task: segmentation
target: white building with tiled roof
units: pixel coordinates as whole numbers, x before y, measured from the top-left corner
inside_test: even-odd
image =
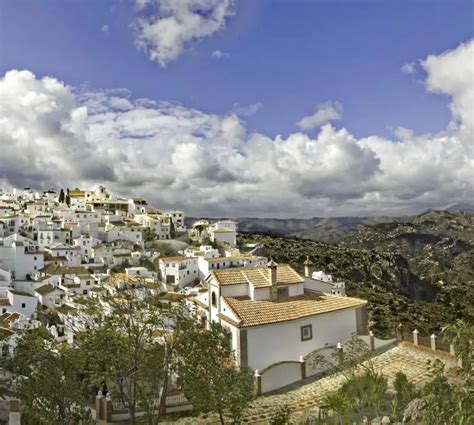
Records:
[[[221,269],[212,271],[206,280],[207,291],[193,298],[198,314],[210,320],[219,322],[229,330],[232,338],[232,344],[239,364],[247,366],[254,370],[260,370],[279,362],[296,361],[316,349],[334,345],[356,334],[365,334],[367,330],[366,300],[324,293],[305,287],[305,279],[288,265],[278,265],[271,260],[266,267]]]
[[[169,289],[174,290],[180,289],[189,285],[199,278],[198,259],[199,258],[182,256],[168,256],[159,258],[159,268],[162,281],[166,284]]]

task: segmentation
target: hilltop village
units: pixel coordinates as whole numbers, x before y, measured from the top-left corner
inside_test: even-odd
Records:
[[[0,192],[0,325],[1,377],[10,383],[0,383],[7,395],[10,423],[20,424],[20,411],[33,411],[55,391],[43,388],[44,377],[34,375],[45,367],[44,359],[29,351],[38,349],[54,363],[68,352],[81,352],[87,342],[83,335],[91,335],[100,342],[95,352],[87,348],[83,366],[101,387],[84,387],[82,371],[67,379],[68,367],[60,373],[66,387],[71,379],[87,393],[68,406],[108,423],[134,417],[139,413],[155,419],[159,411],[166,415],[184,411],[215,412],[225,424],[224,415],[238,419],[253,397],[279,391],[292,403],[294,395],[285,392],[291,385],[304,385],[334,370],[335,364],[319,362],[334,357],[340,367],[353,354],[355,340],[373,354],[391,349],[389,360],[379,359],[382,370],[386,363],[411,373],[424,368],[425,359],[410,351],[391,348],[396,340],[378,340],[368,328],[367,300],[347,296],[345,283],[337,280],[323,270],[317,270],[308,256],[301,266],[301,274],[288,264],[279,263],[261,254],[265,252],[259,243],[237,244],[238,222],[225,219],[199,219],[187,229],[183,210],[164,211],[153,207],[143,198],[124,199],[113,194],[102,185],[91,190],[73,189],[38,192],[29,189]],[[115,355],[115,348],[103,345],[102,332],[106,323],[114,323],[117,342],[123,338],[129,345],[137,335],[136,349],[144,355],[150,347],[159,351],[150,357],[153,367],[146,373],[147,357],[138,359],[128,351]],[[261,409],[257,398],[248,414],[251,421],[280,414],[281,401]],[[205,377],[214,369],[220,370],[214,379],[224,379],[220,394],[208,395],[218,385]],[[28,362],[17,376],[9,364],[22,364],[15,355],[26,350]],[[100,374],[109,374],[102,380],[89,370],[104,355],[112,365],[101,364]],[[89,390],[97,395],[94,404],[88,406]],[[314,406],[315,399],[293,410]],[[38,346],[32,330],[43,336]],[[303,388],[324,389],[317,382]],[[29,392],[34,392],[34,404],[28,405]],[[187,325],[182,328],[180,315],[183,311]],[[59,414],[58,405],[54,403],[52,417]],[[18,394],[23,407],[10,394]],[[31,369],[31,361],[37,361],[37,370]],[[134,390],[123,391],[124,382]],[[39,409],[39,417],[44,417],[44,409]],[[139,394],[150,385],[149,393]],[[416,330],[413,344],[418,345]],[[111,373],[116,366],[118,375]],[[385,386],[380,397],[385,397]]]
[[[32,324],[46,327],[57,339],[72,342],[77,331],[84,299],[106,296],[109,303],[119,298],[121,289],[133,283],[137,298],[153,296],[173,302],[185,301],[195,307],[196,314],[208,321],[219,321],[232,332],[232,342],[239,362],[254,369],[262,369],[276,362],[297,360],[315,349],[339,342],[356,333],[366,333],[365,301],[346,297],[344,282],[336,282],[322,271],[313,271],[311,261],[305,263],[305,275],[301,276],[289,266],[255,254],[260,247],[254,245],[236,247],[237,223],[230,220],[211,222],[204,220],[197,221],[190,230],[185,228],[183,211],[163,211],[149,206],[145,199],[137,198],[125,199],[112,195],[103,185],[90,190],[73,189],[57,193],[53,191],[35,192],[29,189],[2,193],[0,197],[0,324],[2,332],[2,351],[13,356],[16,331]],[[163,246],[167,251],[173,255],[163,255]],[[103,310],[114,311],[109,304]]]

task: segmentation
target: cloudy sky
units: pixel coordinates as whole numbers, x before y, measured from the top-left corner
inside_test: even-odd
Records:
[[[120,0],[98,1],[74,0],[3,0],[0,9],[0,187],[33,187],[38,189],[106,184],[114,193],[146,197],[153,205],[164,208],[178,207],[193,215],[293,217],[408,214],[474,199],[474,38],[472,27],[473,3],[469,0],[436,1],[282,0]]]

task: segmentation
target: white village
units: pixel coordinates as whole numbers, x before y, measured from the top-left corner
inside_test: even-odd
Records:
[[[255,395],[260,396],[305,380],[324,376],[332,365],[314,361],[318,358],[341,357],[345,344],[356,338],[370,351],[388,349],[395,340],[378,340],[368,328],[367,300],[346,296],[345,285],[323,270],[316,270],[309,256],[301,263],[301,274],[290,266],[261,255],[261,244],[237,244],[238,222],[228,219],[197,219],[187,229],[184,211],[163,211],[151,206],[142,198],[125,199],[112,194],[102,185],[91,190],[73,189],[37,192],[30,189],[5,191],[0,194],[0,346],[2,359],[14,359],[19,333],[27,329],[44,328],[57,343],[74,346],[77,335],[92,328],[104,317],[124,314],[124,310],[145,301],[168,306],[179,306],[196,328],[210,329],[215,324],[219,324],[229,342],[235,367],[251,371]],[[112,391],[100,388],[91,409],[95,419],[110,422],[129,417],[129,412],[112,399]],[[165,413],[192,411],[193,405],[180,389],[178,372],[172,372],[163,399]],[[154,340],[166,346],[176,330],[176,325],[173,319],[162,321],[151,330]],[[20,417],[13,398],[9,423],[20,423]],[[15,377],[4,371],[4,378],[14,383]],[[91,302],[100,308],[91,311]]]

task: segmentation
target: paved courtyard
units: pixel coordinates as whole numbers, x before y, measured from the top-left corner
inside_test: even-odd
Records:
[[[291,389],[286,392],[258,397],[247,411],[244,417],[244,423],[261,424],[267,424],[269,420],[277,409],[287,405],[292,413],[292,418],[295,422],[306,417],[311,411],[315,412],[320,404],[322,399],[326,393],[336,390],[345,381],[342,373],[336,373]],[[447,356],[438,357],[434,352],[416,350],[408,344],[402,344],[388,350],[372,359],[375,370],[382,373],[389,378],[389,389],[398,370],[406,374],[409,380],[417,384],[427,381],[433,373],[428,361],[438,358],[447,361]],[[220,423],[215,416],[208,417],[186,417],[170,423],[183,424],[211,424]]]

